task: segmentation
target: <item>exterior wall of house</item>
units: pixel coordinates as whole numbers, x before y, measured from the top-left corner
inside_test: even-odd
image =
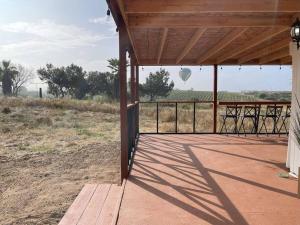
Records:
[[[297,97],[300,102],[300,48],[298,51],[296,44],[291,42],[290,47],[290,53],[292,57],[292,68],[293,72],[292,79],[292,108],[290,132],[288,146],[287,160],[286,164],[289,169],[290,167],[290,172],[298,176],[299,176],[298,171],[299,166],[300,168],[300,147],[297,143],[294,136],[293,135],[293,128],[294,126],[292,125],[295,117],[295,113],[297,112],[297,104],[296,99]]]

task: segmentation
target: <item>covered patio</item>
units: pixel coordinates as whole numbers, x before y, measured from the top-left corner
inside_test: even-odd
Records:
[[[145,0],[107,0],[109,9],[107,14],[111,13],[116,23],[119,34],[120,84],[121,151],[121,179],[127,179],[139,134],[139,120],[140,103],[138,87],[139,87],[139,72],[140,66],[155,66],[175,65],[198,66],[204,65],[213,67],[213,98],[210,102],[213,107],[212,116],[213,114],[212,129],[209,133],[217,134],[217,126],[218,109],[222,104],[218,99],[218,74],[219,66],[230,65],[235,66],[248,65],[292,65],[293,77],[292,103],[287,103],[292,105],[292,121],[295,117],[296,95],[299,99],[300,81],[299,77],[300,55],[297,45],[291,38],[291,28],[300,14],[300,3],[296,0],[273,0],[261,1],[243,0],[239,1],[225,0],[214,0],[210,1],[189,0],[163,1],[155,0],[151,1]],[[290,134],[287,165],[293,174],[298,174],[298,168],[300,161],[300,153],[294,139]],[[127,99],[127,81],[130,75],[130,99]],[[127,77],[127,57],[130,57],[130,73]],[[275,102],[274,105],[287,104],[282,102]],[[233,103],[234,105],[241,104],[246,105],[251,103]]]
[[[300,202],[297,196],[297,179],[292,177],[285,179],[278,174],[290,172],[297,177],[300,164],[300,153],[298,145],[292,135],[279,137],[278,135],[260,136],[249,135],[245,137],[234,135],[225,136],[217,135],[217,123],[218,107],[223,104],[218,101],[218,66],[223,65],[292,65],[293,72],[292,109],[292,121],[295,116],[296,96],[300,99],[300,51],[295,43],[291,42],[290,31],[292,25],[300,14],[300,0],[268,0],[264,1],[240,0],[107,0],[109,11],[115,20],[119,34],[119,49],[121,157],[120,161],[122,189],[118,189],[114,203],[111,212],[103,206],[111,221],[106,224],[132,225],[223,224],[286,225],[298,225],[300,220]],[[140,119],[139,79],[140,66],[166,66],[164,65],[213,66],[213,100],[209,103],[213,105],[212,131],[208,134],[159,135],[157,124],[157,134],[141,134],[139,130]],[[93,221],[104,213],[97,206],[92,192],[84,201],[87,208],[83,207],[78,211],[71,207],[71,214],[67,212],[66,217],[79,214],[78,220],[69,223],[67,219],[63,224],[77,224],[83,214]],[[127,100],[127,60],[130,56],[130,98]],[[273,104],[286,104],[284,101]],[[85,211],[94,212],[85,215]],[[104,224],[95,222],[88,224]],[[244,105],[251,104],[244,101]],[[91,204],[93,210],[88,209]]]

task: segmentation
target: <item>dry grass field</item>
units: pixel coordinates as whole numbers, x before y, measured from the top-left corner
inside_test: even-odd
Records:
[[[54,99],[12,98],[0,98],[1,103],[0,108],[0,224],[10,225],[57,224],[77,195],[84,184],[91,183],[119,182],[119,104],[113,102],[64,100]],[[213,113],[211,104],[196,104],[196,132],[212,132]],[[156,105],[152,103],[140,104],[140,132],[156,132]],[[159,106],[159,132],[175,132],[175,103]],[[193,132],[193,104],[180,104],[178,106],[178,132]],[[224,113],[224,108],[220,108],[218,114]],[[270,129],[272,125],[270,121],[268,125]],[[248,127],[252,126],[248,123]]]
[[[119,182],[119,127],[118,108],[116,104],[95,103],[86,101],[58,100],[52,100],[16,99],[1,99],[0,114],[0,224],[6,225],[13,224],[27,225],[32,224],[56,224],[73,201],[85,183]]]

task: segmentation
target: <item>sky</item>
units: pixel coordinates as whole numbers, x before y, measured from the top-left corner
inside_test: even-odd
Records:
[[[107,6],[105,0],[0,0],[0,60],[6,59],[18,64],[22,64],[36,70],[46,65],[46,63],[51,63],[57,66],[65,66],[74,63],[81,66],[88,71],[96,70],[101,71],[107,71],[107,59],[115,57],[118,57],[118,34],[113,19],[107,20],[106,16]],[[291,67],[265,66],[260,69],[259,66],[249,66],[235,67],[223,66],[223,69],[219,68],[219,90],[234,91],[258,90],[279,91],[287,91],[291,90]],[[186,82],[181,81],[178,75],[181,67],[162,67],[170,71],[170,77],[175,83],[175,88],[181,89],[208,90],[212,90],[213,74],[213,67],[205,67],[188,67],[193,71],[190,79]],[[160,67],[145,67],[140,72],[140,81],[144,82],[149,73],[160,69]],[[35,88],[41,82],[36,78],[28,88]]]

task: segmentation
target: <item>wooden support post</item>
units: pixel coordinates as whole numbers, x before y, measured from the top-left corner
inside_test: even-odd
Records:
[[[131,60],[130,64],[131,72],[130,82],[131,90],[130,88],[131,103],[135,103],[136,99],[136,83],[135,66],[136,62],[135,61],[135,57],[132,51],[131,54],[130,60]]]
[[[213,133],[216,134],[217,132],[217,115],[218,99],[218,81],[218,65],[214,65],[214,78],[213,95]]]
[[[127,109],[127,67],[126,69],[127,63],[126,55],[127,47],[127,42],[126,35],[127,35],[125,26],[123,23],[123,25],[119,27],[119,64],[119,81],[120,89],[119,87],[120,93],[120,115],[121,137],[121,181],[128,176],[128,132]]]
[[[135,78],[136,83],[135,96],[135,99],[136,97],[135,101],[139,102],[139,67],[137,64],[135,68],[136,70],[136,74],[135,72],[136,78],[135,76],[136,80]],[[137,113],[136,117],[137,123],[136,121],[137,125],[137,133],[139,133],[139,104],[138,102],[137,109]]]
[[[300,198],[300,167],[298,167],[298,198]]]

